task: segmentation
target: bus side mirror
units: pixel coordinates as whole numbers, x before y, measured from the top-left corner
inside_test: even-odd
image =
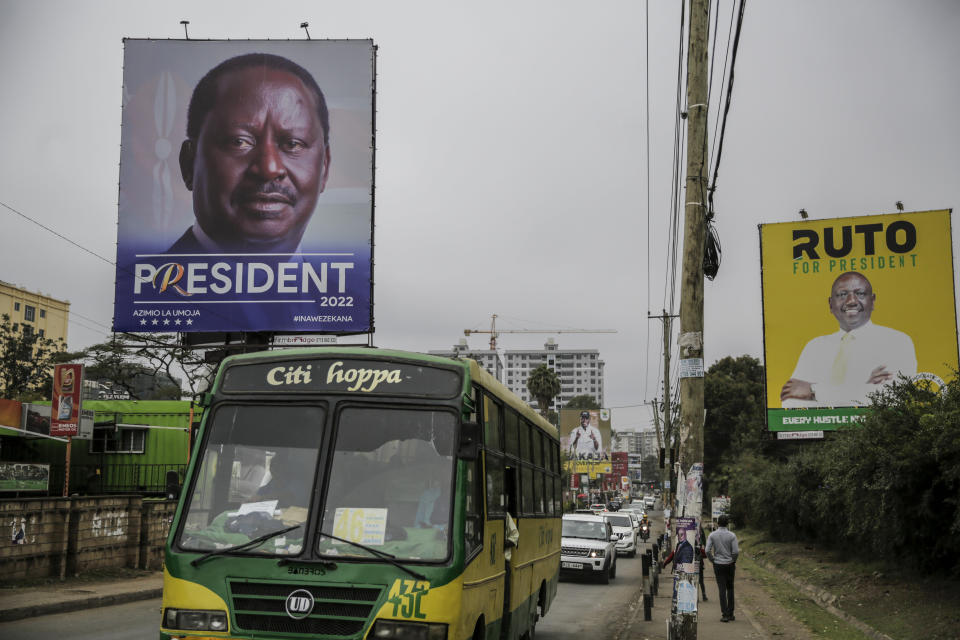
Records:
[[[178,471],[174,470],[168,470],[166,473],[166,495],[167,499],[174,500],[178,499],[180,495],[180,484]]]
[[[458,457],[465,460],[476,460],[479,455],[479,449],[482,431],[480,425],[475,422],[465,422],[461,424]]]

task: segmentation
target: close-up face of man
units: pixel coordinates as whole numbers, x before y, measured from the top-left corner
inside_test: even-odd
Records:
[[[833,285],[829,302],[831,312],[837,319],[841,330],[848,331],[858,328],[870,320],[876,297],[872,290],[870,282],[863,276],[857,273],[846,273],[837,278]]]
[[[216,97],[195,138],[184,141],[180,157],[181,170],[186,187],[193,192],[193,205],[197,220],[204,233],[227,250],[284,252],[296,250],[327,180],[330,157],[318,111],[319,97],[290,71],[259,65],[228,71],[216,81]]]

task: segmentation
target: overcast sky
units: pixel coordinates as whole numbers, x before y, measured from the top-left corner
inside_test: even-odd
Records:
[[[466,2],[453,1],[179,2],[0,0],[0,141],[0,201],[111,261],[115,258],[123,38],[183,38],[182,18],[195,39],[300,39],[307,20],[312,38],[372,38],[378,46],[375,345],[421,351],[450,347],[470,328],[487,328],[494,312],[501,328],[614,328],[617,334],[555,335],[561,348],[598,348],[606,364],[606,406],[638,406],[656,395],[661,340],[660,325],[646,318],[671,302],[666,288],[680,12],[679,1],[649,0],[649,43],[643,0],[580,2],[549,0]],[[707,365],[726,355],[763,355],[758,224],[794,220],[802,207],[815,218],[893,212],[899,199],[908,211],[955,207],[960,189],[960,80],[960,4],[954,0],[766,1],[748,2],[715,201],[724,258],[718,278],[706,284],[705,337]],[[115,268],[1,207],[0,279],[71,302],[69,348],[78,349],[102,340],[110,331]],[[730,0],[721,0],[710,123],[713,128],[731,10]],[[505,348],[539,347],[551,335],[502,335]],[[614,411],[620,429],[646,422],[643,411]],[[650,187],[647,183],[646,56],[649,49]],[[471,346],[485,347],[488,335],[471,336]]]

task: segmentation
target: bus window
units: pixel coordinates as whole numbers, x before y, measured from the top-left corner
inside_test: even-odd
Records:
[[[347,408],[340,414],[321,524],[322,532],[410,560],[442,560],[448,557],[454,483],[454,443],[458,420],[451,412],[378,408]],[[320,536],[318,550],[325,555],[339,556],[377,557],[365,550],[328,536]]]
[[[521,471],[522,475],[521,486],[522,484],[522,499],[521,510],[524,515],[531,515],[535,514],[533,473],[532,469],[528,466],[523,466]]]
[[[520,457],[523,461],[528,462],[532,461],[531,454],[531,447],[530,443],[531,439],[531,426],[529,422],[521,418],[520,423]]]
[[[504,428],[505,444],[505,452],[514,456],[519,457],[520,453],[519,436],[520,429],[519,424],[519,416],[514,410],[507,408],[505,412]]]
[[[483,413],[484,423],[484,443],[486,447],[499,451],[503,449],[501,438],[501,424],[502,406],[487,395],[485,393],[483,397],[484,401]]]
[[[505,505],[503,460],[502,456],[487,451],[483,453],[485,458],[486,482],[487,510],[488,516],[492,518],[502,516],[505,510]]]
[[[532,460],[535,466],[540,467],[544,467],[543,454],[543,434],[538,428],[532,428],[532,437],[533,453]]]
[[[465,499],[465,527],[464,534],[466,554],[468,558],[482,546],[483,536],[483,508],[481,500],[480,462],[479,458],[466,464]]]
[[[537,514],[542,514],[545,512],[544,503],[544,489],[543,484],[544,480],[542,471],[534,469],[532,473],[534,482],[534,509]]]
[[[303,526],[307,519],[324,422],[323,408],[306,406],[226,406],[218,409],[210,424],[208,440],[185,510],[184,524],[176,541],[181,549],[195,551],[206,551],[245,543],[252,539],[290,526],[301,525],[299,529],[247,551],[253,553],[292,555],[302,552]]]

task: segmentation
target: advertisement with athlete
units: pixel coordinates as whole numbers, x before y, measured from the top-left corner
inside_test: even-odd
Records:
[[[906,378],[938,388],[954,375],[958,360],[950,210],[945,210],[760,225],[768,429],[775,431],[832,430],[857,421],[875,393],[895,380]]]
[[[373,182],[375,47],[371,40],[246,41],[126,40],[125,44],[114,330],[139,332],[264,331],[349,334],[372,331]]]
[[[611,418],[609,409],[584,410],[576,409],[561,409],[559,413],[560,446],[567,456],[567,468],[572,473],[588,473],[592,479],[598,478],[600,474],[608,474],[613,473],[611,455]]]

